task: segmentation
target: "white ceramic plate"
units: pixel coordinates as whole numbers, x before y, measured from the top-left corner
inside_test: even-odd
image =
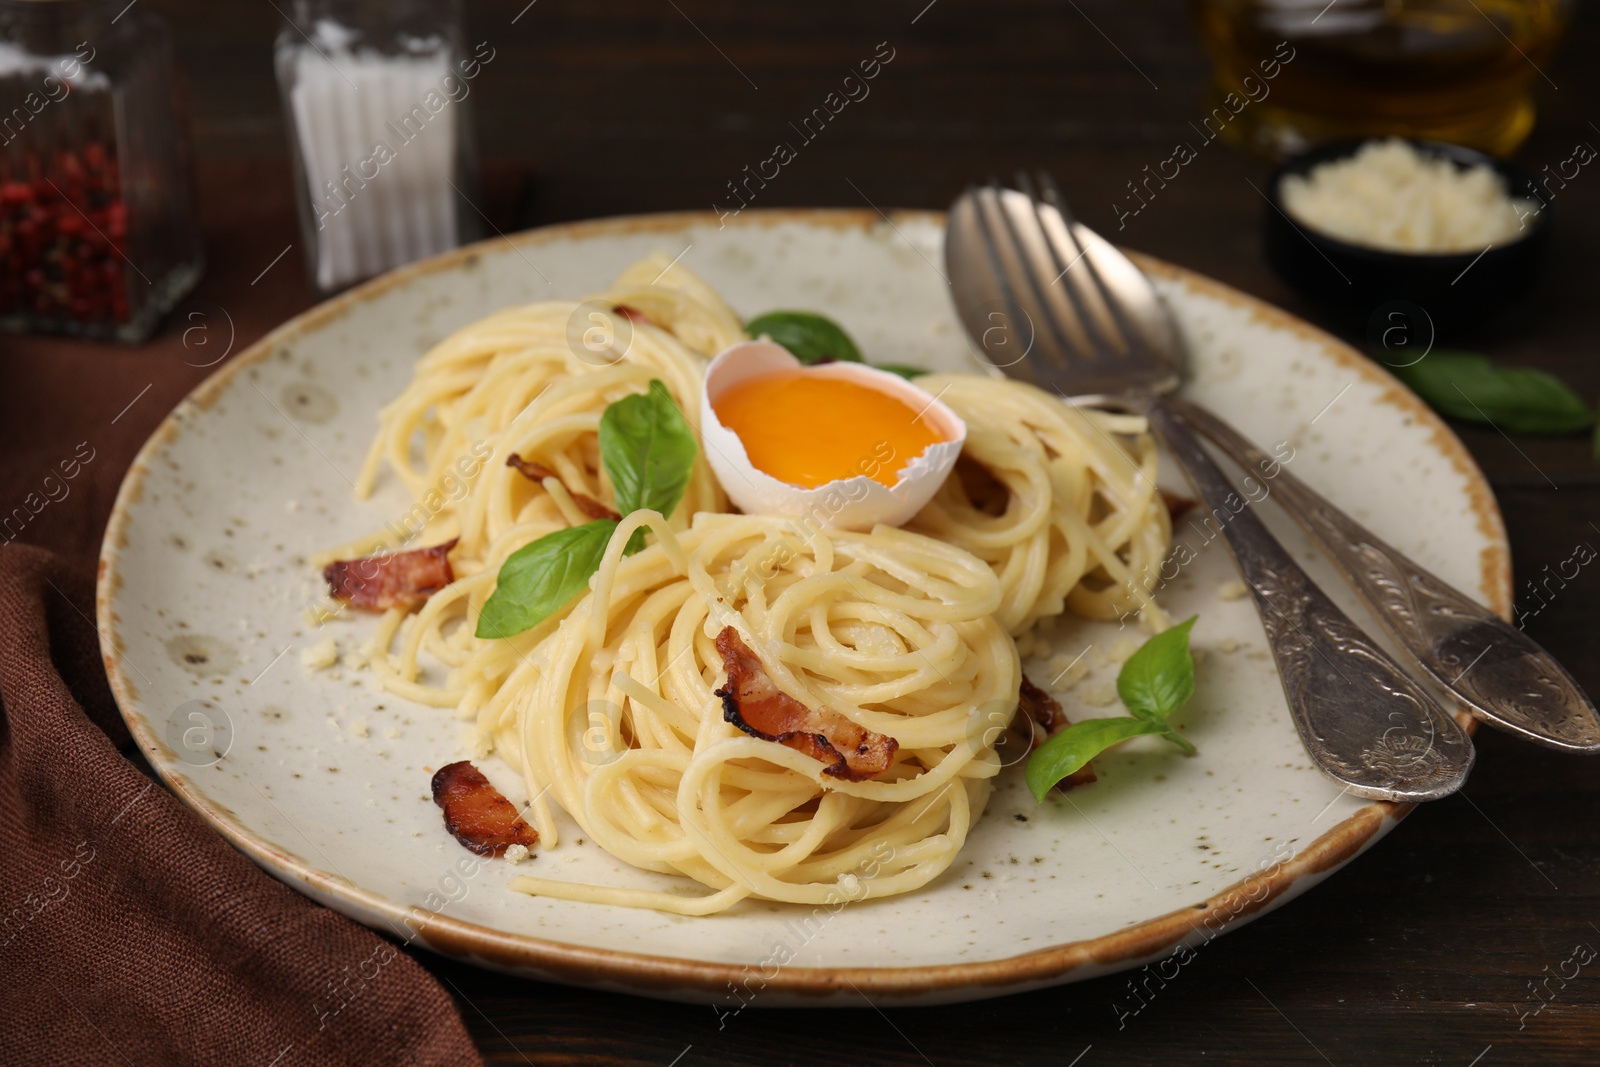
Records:
[[[318,583],[307,556],[401,514],[409,503],[390,479],[370,502],[354,503],[350,487],[382,403],[403,389],[418,356],[453,329],[509,304],[599,290],[627,263],[654,250],[680,254],[746,317],[776,307],[817,308],[841,320],[873,358],[949,369],[973,367],[940,273],[942,218],[931,213],[745,212],[724,228],[707,214],[667,215],[553,227],[480,244],[394,273],[299,316],[232,361],[181,404],[144,447],[125,479],[104,544],[98,599],[107,671],[133,734],[170,787],[273,875],[354,919],[449,955],[538,978],[737,1007],[729,982],[761,1004],[935,1003],[983,998],[1108,973],[1202,943],[1309,888],[1384,834],[1404,811],[1343,796],[1305,760],[1249,601],[1217,595],[1236,575],[1220,543],[1203,548],[1165,595],[1175,618],[1197,612],[1198,693],[1184,716],[1200,755],[1190,760],[1147,738],[1099,759],[1100,783],[1038,807],[1010,768],[957,864],[923,892],[821,913],[750,900],[721,916],[692,918],[517,895],[506,888],[515,867],[476,860],[449,837],[428,792],[431,769],[462,756],[457,719],[374,691],[356,671],[307,672],[298,653],[330,633],[345,650],[364,639],[371,619],[340,620],[314,632],[302,614]],[[1194,352],[1190,393],[1266,446],[1288,442],[1293,470],[1430,569],[1505,613],[1510,597],[1509,561],[1499,514],[1478,469],[1440,420],[1361,355],[1287,316],[1216,283],[1147,259]],[[561,847],[532,861],[544,876],[651,886],[668,879],[626,868],[567,829]],[[1077,698],[1115,676],[1102,658],[1123,634],[1086,622],[1065,628],[1060,650],[1100,666],[1062,699],[1075,718],[1092,713]],[[1270,504],[1260,510],[1347,610],[1355,606]],[[514,801],[524,800],[517,777],[491,759],[484,767]],[[1199,526],[1182,525],[1176,536],[1200,547]]]

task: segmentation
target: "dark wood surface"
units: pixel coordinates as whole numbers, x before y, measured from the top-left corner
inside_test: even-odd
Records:
[[[467,4],[468,37],[497,49],[471,96],[486,170],[481,203],[499,227],[724,203],[725,188],[885,40],[896,52],[865,100],[852,105],[763,191],[757,205],[945,207],[967,182],[1028,165],[1050,168],[1086,221],[1122,243],[1198,270],[1319,321],[1267,268],[1259,255],[1263,163],[1213,144],[1120,233],[1111,206],[1142,167],[1162,159],[1204,109],[1205,63],[1183,6],[1173,0],[975,3],[970,0],[762,5],[702,0],[514,1]],[[1120,1024],[1114,1003],[1131,1004],[1121,977],[964,1006],[908,1010],[747,1011],[720,1028],[713,1011],[517,980],[420,954],[454,995],[489,1061],[506,1064],[1082,1064],[1590,1064],[1600,1062],[1599,960],[1542,1002],[1532,991],[1581,945],[1600,946],[1600,766],[1480,732],[1478,769],[1462,795],[1420,809],[1371,852],[1300,900],[1210,945],[1139,1013]],[[173,21],[192,102],[210,266],[196,299],[231,315],[238,348],[313,301],[297,250],[258,276],[296,231],[270,51],[280,20],[271,5],[209,0],[145,0]],[[1471,339],[1497,358],[1558,373],[1587,397],[1600,397],[1600,302],[1593,259],[1600,253],[1600,171],[1586,170],[1558,196],[1548,267],[1526,307]],[[1583,439],[1508,439],[1491,429],[1457,427],[1498,492],[1522,579],[1600,539],[1600,471]],[[175,323],[135,351],[41,339],[5,340],[7,350],[51,358],[13,361],[5,404],[60,404],[64,419],[103,426],[121,404],[69,404],[79,375],[111,376],[134,402],[123,417],[151,426],[205,373]],[[1577,140],[1600,144],[1596,67],[1600,22],[1584,12],[1541,86],[1541,123],[1519,157],[1534,170],[1567,157]],[[1586,569],[1528,625],[1591,692],[1600,692],[1600,577]],[[99,528],[43,529],[65,551],[93,553]],[[12,458],[30,454],[0,420],[0,442]]]

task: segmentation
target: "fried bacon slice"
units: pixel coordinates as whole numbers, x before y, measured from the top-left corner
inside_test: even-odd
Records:
[[[612,311],[634,323],[643,323],[654,324],[644,312],[627,304],[615,304]]]
[[[1199,505],[1195,500],[1161,489],[1159,493],[1168,512],[1170,522],[1175,525],[1191,510]]]
[[[538,842],[538,834],[518,813],[516,809],[470,761],[462,760],[443,767],[433,775],[431,786],[433,799],[443,810],[446,828],[464,847],[480,855],[500,857],[513,843],[530,849]]]
[[[667,325],[654,320],[642,310],[627,304],[615,304],[612,311],[634,323],[651,325],[671,335],[674,331]]]
[[[877,777],[889,769],[898,746],[896,739],[868,731],[843,716],[825,709],[812,709],[779,690],[766,673],[760,661],[731,626],[723,629],[714,640],[728,676],[725,687],[715,692],[723,700],[725,720],[751,736],[782,744],[827,764],[822,773],[849,781],[863,781]]]
[[[1031,750],[1044,742],[1046,738],[1071,724],[1060,704],[1046,691],[1035,685],[1024,675],[1019,686],[1019,713],[1013,721],[1013,727],[1025,733]],[[1091,764],[1087,764],[1060,781],[1056,787],[1063,791],[1098,780]]]
[[[411,609],[422,604],[433,594],[451,583],[455,578],[447,555],[457,543],[457,538],[438,545],[397,553],[379,554],[358,559],[333,561],[324,568],[323,574],[332,596],[360,610],[381,611],[391,608]]]
[[[523,459],[519,454],[513,452],[507,457],[506,466],[515,468],[523,475],[532,481],[541,482],[546,478],[555,477],[560,478],[554,470],[536,461]]]
[[[568,487],[567,492],[579,510],[592,519],[609,519],[620,522],[620,514],[597,500],[586,495],[574,492]],[[559,475],[552,469],[536,461],[525,460],[516,453],[510,453],[505,464],[516,469],[531,481],[541,482],[546,478],[555,477],[559,481]]]

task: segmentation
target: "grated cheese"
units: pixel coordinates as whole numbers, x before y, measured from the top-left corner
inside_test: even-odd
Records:
[[[336,644],[331,637],[326,637],[317,643],[301,650],[300,659],[303,667],[310,671],[326,669],[338,661],[339,656]]]
[[[1350,243],[1390,251],[1440,253],[1476,251],[1515,239],[1523,230],[1521,218],[1538,208],[1532,201],[1509,196],[1504,179],[1487,165],[1462,167],[1447,159],[1425,154],[1401,139],[1370,141],[1351,157],[1320,164],[1304,176],[1290,175],[1282,181],[1281,194],[1285,211],[1305,226]]]

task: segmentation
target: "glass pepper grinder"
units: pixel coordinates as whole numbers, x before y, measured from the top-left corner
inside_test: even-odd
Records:
[[[15,331],[47,331],[132,342],[148,339],[165,315],[199,280],[203,259],[185,107],[171,39],[163,20],[122,0],[0,0],[0,328]]]
[[[448,250],[477,237],[476,174],[467,101],[472,82],[495,54],[484,44],[468,54],[461,41],[458,0],[296,0],[276,46],[276,68],[295,166],[301,225],[309,272],[319,290],[329,293],[398,266]]]

